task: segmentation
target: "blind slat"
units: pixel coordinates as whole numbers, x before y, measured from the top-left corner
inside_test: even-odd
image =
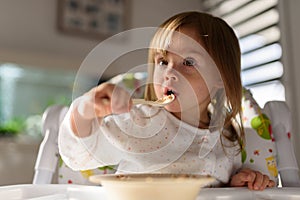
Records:
[[[202,1],[204,7],[208,9],[210,9],[214,7],[221,2],[223,1],[221,0],[212,0],[214,1],[210,0],[206,0]]]
[[[252,0],[238,0],[240,1],[233,0],[229,0],[227,1],[222,1],[224,2],[217,7],[211,10],[211,13],[215,15],[221,16],[226,15],[231,12],[246,4]]]
[[[277,43],[270,45],[262,48],[260,49],[247,54],[242,55],[241,64],[242,70],[243,70],[256,66],[271,62],[280,59],[282,55],[282,51],[281,46]]]
[[[246,22],[234,27],[234,28],[237,32],[239,37],[243,37],[254,32],[256,32],[260,30],[262,30],[266,27],[268,27],[277,24],[279,21],[279,15],[277,10],[273,9],[266,12],[247,21]]]
[[[233,26],[243,21],[248,20],[252,18],[260,13],[262,13],[267,10],[275,6],[278,2],[277,1],[279,0],[271,0],[265,1],[259,0],[261,1],[254,1],[250,3],[238,10],[223,17],[223,19]]]
[[[257,49],[272,43],[274,43],[280,39],[280,31],[278,27],[276,26],[274,26],[267,29],[257,33],[249,35],[241,39],[240,40],[240,46],[242,54],[244,54],[255,49]]]
[[[241,74],[244,86],[245,85],[249,85],[251,84],[263,82],[276,79],[281,77],[283,74],[283,67],[281,63],[282,62],[276,62],[270,63],[259,67],[248,70],[242,71],[242,74]]]
[[[208,2],[205,9],[210,11],[211,13],[224,19],[235,31],[239,39],[242,54],[241,61],[242,72],[241,73],[242,81],[243,85],[251,90],[255,99],[256,99],[260,106],[263,106],[266,101],[273,100],[285,100],[285,96],[284,87],[280,80],[284,72],[284,68],[280,60],[282,56],[282,49],[280,43],[279,17],[279,13],[277,9],[278,0],[223,0],[221,3],[220,0],[201,0]]]

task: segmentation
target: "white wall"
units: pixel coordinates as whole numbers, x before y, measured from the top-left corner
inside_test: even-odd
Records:
[[[34,170],[34,166],[36,158],[36,154],[38,150],[39,146],[39,141],[24,141],[11,138],[0,138],[0,186],[4,185],[17,184],[15,183],[22,184],[31,183],[33,179]]]
[[[57,30],[56,25],[57,0],[28,0],[24,1],[16,0],[0,0],[0,61],[4,61],[13,62],[40,67],[78,69],[81,63],[85,57],[100,41],[72,36],[63,34]],[[130,28],[149,26],[157,26],[163,21],[176,13],[186,10],[194,10],[200,8],[200,0],[190,0],[186,1],[178,0],[130,0],[130,13],[128,13],[130,21]]]
[[[283,61],[285,69],[285,73],[283,78],[283,82],[286,87],[286,94],[287,102],[289,106],[292,113],[293,125],[293,131],[292,135],[294,140],[294,147],[296,152],[296,156],[298,161],[298,165],[300,166],[300,122],[299,124],[300,116],[300,77],[299,79],[300,71],[300,22],[299,23],[300,15],[299,9],[300,7],[300,0],[279,0],[280,4],[281,18],[282,37],[283,53]]]
[[[67,35],[60,33],[56,28],[57,0],[0,0],[0,62],[10,62],[42,68],[47,68],[68,69],[76,72],[85,57],[100,41]],[[1,176],[0,185],[23,183],[29,183],[32,179],[34,164],[38,149],[36,144],[29,145],[18,144],[14,143],[10,144],[3,144],[4,141],[0,139],[2,142],[0,152],[0,164],[0,172]],[[131,28],[150,26],[157,26],[166,19],[175,14],[182,11],[200,9],[200,4],[199,0],[190,0],[186,1],[180,0],[131,0],[131,12],[128,14],[131,21]],[[114,45],[115,48],[123,48],[122,43]],[[109,77],[111,73],[118,73],[110,71],[107,75]]]

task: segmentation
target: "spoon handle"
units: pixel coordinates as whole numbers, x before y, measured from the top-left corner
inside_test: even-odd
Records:
[[[148,104],[152,105],[153,102],[144,100],[145,99],[132,99],[132,101],[134,105],[139,104]]]
[[[138,104],[142,104],[149,105],[157,107],[163,107],[167,104],[166,103],[155,101],[149,101],[142,99],[132,99],[132,101],[134,105]]]

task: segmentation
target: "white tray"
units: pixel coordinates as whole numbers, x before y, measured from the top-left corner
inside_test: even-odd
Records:
[[[96,186],[91,186],[69,185],[58,184],[40,185],[35,185],[30,184],[26,185],[18,185],[4,186],[0,187],[0,199],[3,200],[106,200],[103,188]]]
[[[300,200],[300,188],[268,188],[262,191],[252,191],[246,188],[205,188],[201,190],[197,199],[198,200],[272,200]]]
[[[36,185],[27,184],[23,185],[18,185],[4,186],[0,187],[0,199],[3,200],[107,200],[104,189],[98,186],[90,186],[68,185],[48,184],[50,185]],[[300,188],[275,188],[267,189],[263,191],[251,191],[246,188],[206,188],[201,190],[197,199],[198,200],[255,200],[300,200]]]

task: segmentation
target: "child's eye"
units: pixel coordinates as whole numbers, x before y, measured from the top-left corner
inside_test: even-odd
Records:
[[[158,61],[158,64],[162,66],[164,65],[168,65],[168,61],[167,61],[163,59],[162,59]]]
[[[186,58],[185,60],[184,58],[183,65],[188,66],[195,66],[196,64],[195,60],[192,58]]]

